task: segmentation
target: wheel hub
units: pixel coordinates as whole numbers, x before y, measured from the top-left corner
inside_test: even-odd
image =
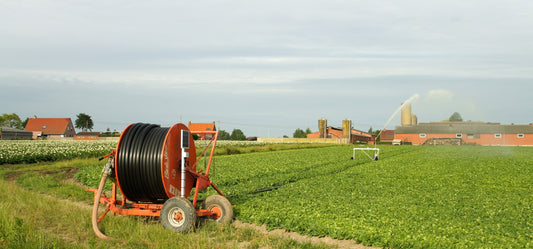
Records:
[[[216,220],[216,219],[220,218],[222,214],[222,210],[218,207],[213,207],[209,210],[212,212],[212,218]]]
[[[185,222],[184,217],[184,211],[180,208],[176,207],[172,209],[171,210],[168,215],[168,220],[171,225],[177,227],[181,226]]]

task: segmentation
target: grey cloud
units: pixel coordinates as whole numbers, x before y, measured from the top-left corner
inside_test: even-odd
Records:
[[[334,122],[350,117],[359,128],[381,128],[400,103],[416,93],[422,96],[435,88],[453,92],[453,105],[442,100],[437,107],[427,103],[413,104],[413,110],[423,122],[447,118],[451,111],[461,111],[464,118],[509,123],[530,123],[533,72],[530,58],[533,54],[533,34],[530,27],[533,22],[533,4],[526,0],[515,1],[511,4],[498,1],[238,1],[209,1],[193,2],[171,1],[95,1],[77,2],[45,1],[10,1],[0,3],[0,105],[7,107],[5,112],[16,112],[23,116],[73,116],[82,111],[93,115],[98,124],[116,129],[130,122],[142,121],[169,124],[180,120],[220,121],[228,129],[242,125],[252,133],[283,135],[297,128],[316,128],[316,118],[325,117]]]

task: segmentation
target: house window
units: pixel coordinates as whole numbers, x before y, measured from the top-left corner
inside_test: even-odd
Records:
[[[517,134],[517,138],[524,138],[524,134],[522,132],[521,134]]]
[[[474,139],[474,134],[467,134],[467,138],[470,139]]]
[[[462,134],[461,133],[457,133],[456,136],[456,138],[462,138]]]
[[[501,139],[501,133],[496,133],[495,132],[494,137],[499,139],[500,137]]]
[[[425,138],[426,137],[426,133],[420,133],[419,136],[421,138]]]

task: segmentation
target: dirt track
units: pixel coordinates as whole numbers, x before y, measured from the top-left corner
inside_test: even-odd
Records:
[[[366,246],[359,244],[354,240],[341,240],[335,239],[328,237],[312,237],[301,235],[295,232],[289,232],[283,229],[275,229],[268,232],[266,225],[260,226],[248,223],[244,223],[238,220],[234,220],[233,225],[238,228],[253,228],[261,232],[266,234],[288,238],[295,240],[299,242],[310,242],[316,244],[324,243],[328,245],[334,246],[338,246],[338,248],[347,249],[375,249],[379,247],[372,247]]]

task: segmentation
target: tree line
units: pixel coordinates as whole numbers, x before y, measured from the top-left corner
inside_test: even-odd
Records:
[[[14,113],[8,114],[10,113],[5,113],[0,116],[0,126],[4,127],[8,127],[18,129],[24,129],[29,119],[30,118],[26,118],[23,122],[18,114]],[[84,113],[79,113],[75,122],[75,128],[82,129],[83,131],[92,130],[94,124],[90,116]]]
[[[239,140],[241,141],[246,140],[247,137],[244,134],[242,130],[238,129],[233,129],[233,130],[231,133],[231,134],[224,130],[219,130],[218,139],[221,140]]]
[[[219,130],[218,140],[246,140],[247,138],[243,131],[239,129],[232,129],[234,130],[230,133],[224,130]],[[308,127],[305,131],[299,128],[298,128],[294,131],[293,136],[293,138],[307,138],[307,135],[312,133],[312,131]],[[283,138],[284,137],[288,138],[288,136],[284,134]]]
[[[9,113],[5,113],[0,116],[0,126],[7,127],[9,127],[17,129],[24,129],[25,126],[28,121],[28,118],[25,119],[25,121],[22,121],[19,116],[15,113],[7,114]]]
[[[5,113],[0,116],[0,126],[9,127],[19,129],[24,129],[29,119],[30,118],[26,118],[23,122],[21,119],[16,113]],[[80,129],[83,131],[93,131],[94,123],[90,115],[83,113],[79,113],[74,123],[75,128]],[[234,130],[230,133],[224,130],[219,130],[218,140],[246,140],[247,138],[243,131],[240,129],[232,129]],[[293,134],[293,138],[306,138],[308,134],[312,133],[309,127],[305,131],[297,127]],[[284,137],[289,137],[285,135]]]

